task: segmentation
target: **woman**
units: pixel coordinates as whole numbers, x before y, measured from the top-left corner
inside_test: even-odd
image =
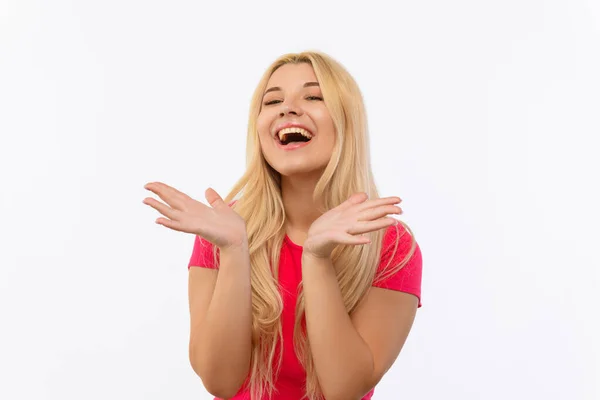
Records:
[[[377,384],[396,359],[410,331],[420,300],[422,257],[410,228],[390,215],[401,214],[399,197],[379,198],[371,171],[366,119],[361,93],[351,75],[337,62],[319,51],[281,56],[267,69],[252,98],[247,139],[247,171],[224,200],[211,187],[205,193],[209,207],[162,183],[150,183],[145,186],[167,204],[148,197],[143,201],[164,215],[155,221],[168,228],[196,235],[188,270],[191,325],[189,354],[192,367],[212,395],[225,399],[251,399],[298,400],[302,398],[335,400],[370,399]]]

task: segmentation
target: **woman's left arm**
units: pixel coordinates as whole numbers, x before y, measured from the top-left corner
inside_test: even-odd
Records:
[[[376,385],[391,366],[399,354],[411,329],[418,305],[418,298],[411,294],[374,287],[370,288],[365,298],[350,316],[346,311],[331,259],[327,257],[317,257],[304,252],[302,259],[303,288],[305,299],[305,314],[308,339],[318,379],[326,400],[359,400]]]

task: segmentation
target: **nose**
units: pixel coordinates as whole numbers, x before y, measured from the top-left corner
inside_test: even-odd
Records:
[[[283,117],[288,114],[293,114],[297,116],[301,114],[302,112],[300,108],[295,105],[295,103],[285,102],[286,103],[282,103],[281,108],[279,114],[280,117]]]

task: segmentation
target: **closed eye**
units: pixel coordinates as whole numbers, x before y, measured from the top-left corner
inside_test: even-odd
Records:
[[[306,98],[307,100],[316,101],[322,101],[323,99],[322,97],[316,96],[307,96]],[[282,101],[280,100],[270,100],[272,101],[265,102],[264,105],[266,106],[274,104],[279,103]]]

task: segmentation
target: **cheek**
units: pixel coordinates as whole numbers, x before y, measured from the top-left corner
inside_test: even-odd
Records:
[[[323,129],[327,129],[328,130],[332,128],[333,126],[333,121],[329,112],[325,107],[324,107],[314,111],[313,113],[313,117],[316,124]]]
[[[267,119],[263,116],[259,115],[258,119],[257,120],[257,128],[261,141],[267,137],[270,136],[269,124]]]
[[[320,117],[318,121],[318,125],[319,131],[322,136],[322,140],[323,138],[325,143],[327,148],[335,146],[336,138],[336,131],[334,123],[328,112],[324,112]]]

